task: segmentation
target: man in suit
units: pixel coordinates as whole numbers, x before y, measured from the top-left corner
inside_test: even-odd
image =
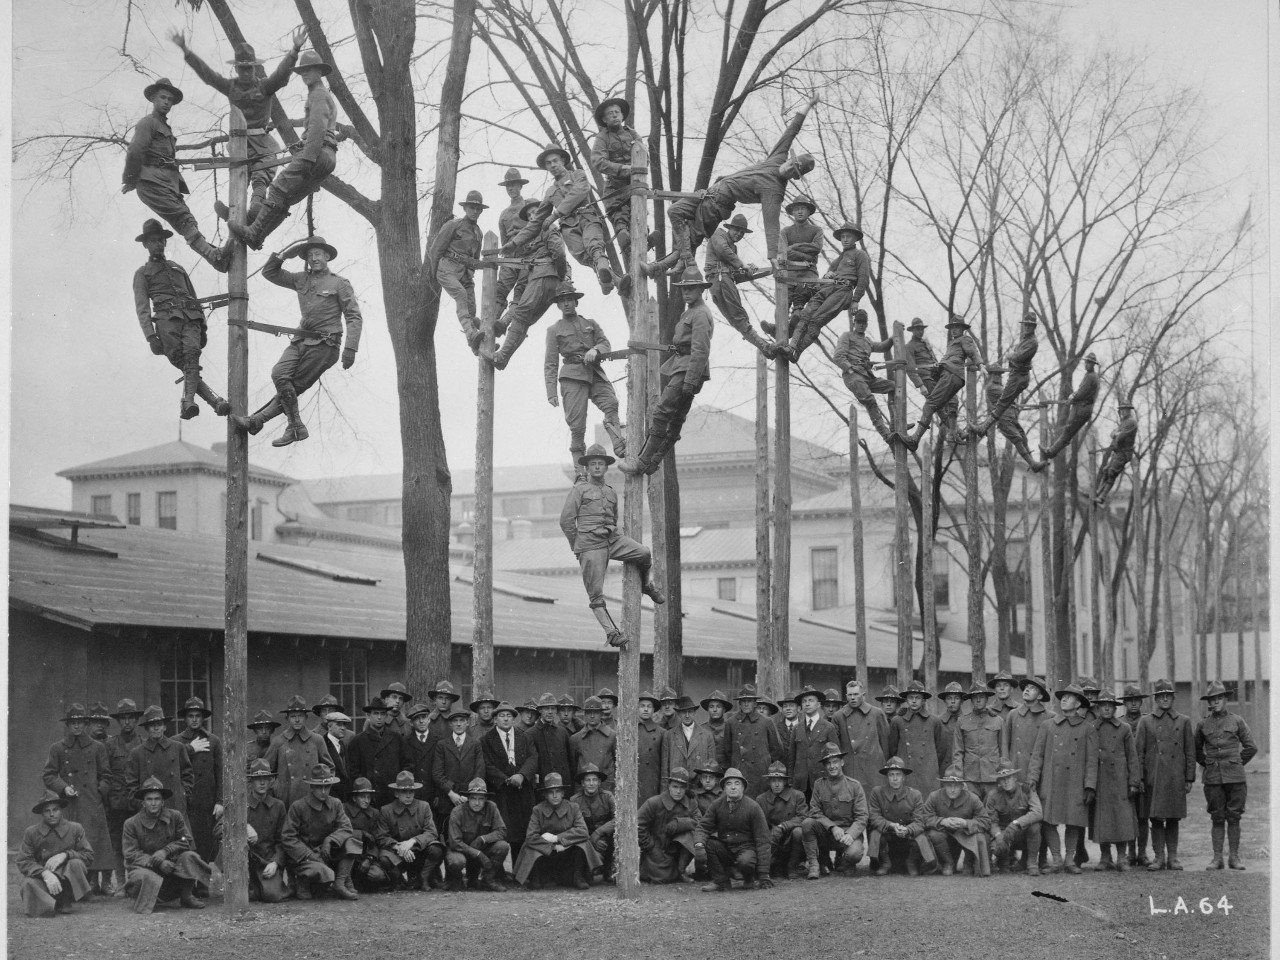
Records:
[[[529,732],[539,757],[538,782],[542,783],[551,772],[559,773],[564,782],[571,782],[574,770],[570,745],[571,735],[567,729],[559,723],[557,713],[557,701],[553,694],[546,691],[537,702],[539,719]]]
[[[346,707],[338,702],[335,696],[329,694],[311,707],[311,711],[320,719],[318,725],[314,728],[314,732],[327,739],[331,739],[331,734],[336,736],[343,741],[348,741],[356,734],[350,729],[339,726],[335,727],[331,714],[346,715]]]
[[[772,720],[778,733],[782,758],[787,767],[789,777],[791,772],[791,756],[792,742],[799,723],[799,706],[794,697],[786,697],[781,700],[781,712],[774,716]]]
[[[707,727],[695,723],[695,716],[698,706],[685,694],[678,699],[675,706],[679,720],[677,724],[664,735],[662,755],[662,769],[664,778],[669,777],[673,769],[680,768],[691,771],[703,766],[708,762],[716,759],[716,750],[713,736]]]
[[[514,728],[516,712],[514,706],[504,700],[495,711],[496,727],[481,738],[485,781],[507,827],[507,838],[514,864],[522,847],[535,801],[533,780],[538,768],[536,749],[527,734]]]
[[[416,798],[434,806],[436,793],[433,778],[435,756],[440,740],[429,728],[431,708],[427,704],[419,703],[407,708],[407,716],[411,725],[411,731],[403,737],[402,752],[403,769],[411,773],[415,781],[421,784],[417,791]]]
[[[341,782],[332,788],[332,795],[345,802],[351,798],[352,779],[347,769],[349,744],[355,735],[350,728],[351,718],[345,713],[338,710],[331,710],[326,713],[324,721],[317,730],[323,728],[327,731],[321,736],[321,740],[328,751],[334,774]]]
[[[364,730],[353,738],[348,749],[348,772],[352,778],[366,777],[378,791],[374,803],[380,807],[389,803],[393,799],[389,785],[403,768],[402,757],[403,742],[399,736],[387,729],[390,710],[380,697],[365,707],[366,723]]]
[[[641,805],[651,797],[656,796],[662,791],[662,746],[666,731],[654,720],[654,713],[661,708],[660,700],[650,691],[643,691],[638,699],[638,732],[637,753],[638,759],[637,782],[637,800]]]
[[[444,736],[438,739],[433,766],[432,778],[436,793],[436,821],[447,823],[449,815],[455,808],[465,803],[468,784],[484,777],[484,765],[480,740],[469,730],[471,713],[458,705],[447,712],[450,729]]]
[[[807,799],[811,798],[813,786],[824,774],[824,752],[828,743],[839,743],[835,726],[823,717],[821,711],[824,695],[813,686],[806,686],[792,699],[799,704],[803,715],[794,730],[790,753],[792,787],[805,793]]]

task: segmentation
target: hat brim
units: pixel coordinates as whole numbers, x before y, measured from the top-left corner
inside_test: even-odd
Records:
[[[485,209],[489,209],[489,205],[482,202],[478,202],[469,200],[462,200],[458,205],[463,207],[476,206],[482,210]]]
[[[726,229],[735,229],[741,231],[744,235],[755,232],[744,224],[725,223],[724,225]]]
[[[269,770],[261,772],[247,772],[246,777],[251,780],[256,779],[276,779],[276,774]]]
[[[428,696],[432,698],[439,696],[445,696],[449,697],[451,703],[455,703],[461,699],[460,695],[452,692],[437,690],[433,690],[428,693]]]
[[[174,104],[180,103],[184,98],[184,94],[179,88],[167,83],[153,83],[144,88],[143,94],[146,100],[150,101],[154,98],[155,94],[161,90],[166,90],[174,95]]]
[[[711,703],[719,703],[725,706],[726,710],[734,709],[734,705],[731,701],[715,697],[708,697],[700,701],[700,706],[706,711]]]
[[[266,61],[256,58],[248,58],[242,59],[238,58],[225,61],[228,65],[238,66],[242,65],[249,66],[255,66],[264,65]]]
[[[154,723],[172,723],[175,718],[170,716],[154,717],[146,717],[144,714],[140,720],[140,725],[147,726]]]
[[[1230,698],[1229,691],[1225,691],[1206,694],[1199,697],[1199,700],[1207,702],[1209,700],[1218,697]]]
[[[365,794],[372,795],[376,795],[378,791],[376,788],[371,787],[366,789],[359,789],[353,788],[348,792],[353,796]]]
[[[68,715],[63,717],[60,722],[66,723],[78,721],[88,723],[90,718],[87,713],[80,715]]]
[[[156,788],[145,788],[141,787],[134,791],[134,799],[139,801],[143,800],[146,794],[153,793],[160,793],[163,799],[167,799],[171,798],[173,794],[172,790],[164,787]]]
[[[181,715],[185,720],[187,714],[193,712],[200,712],[204,718],[212,717],[213,713],[211,710],[204,708],[184,708],[180,711]]]
[[[897,767],[899,766],[889,767],[886,766],[879,769],[878,773],[881,775],[886,775],[891,772],[900,772],[907,776],[912,773],[914,769],[907,767]]]
[[[405,790],[418,790],[423,788],[423,784],[415,781],[414,783],[408,784],[393,782],[387,785],[387,788],[394,791]]]
[[[481,698],[468,704],[472,712],[478,712],[479,706],[486,704],[492,704],[495,708],[501,704],[501,701],[491,698]]]
[[[926,690],[908,690],[910,691],[905,691],[900,695],[904,703],[907,697],[913,694],[920,695],[926,700],[933,698],[933,694]]]
[[[367,715],[377,711],[390,713],[391,708],[385,704],[380,702],[373,702],[362,707],[363,712]]]
[[[565,790],[567,786],[563,783],[547,785],[541,785],[536,789],[540,793],[544,793],[553,790]]]
[[[332,65],[322,62],[320,63],[312,63],[295,66],[292,71],[294,73],[300,73],[305,70],[310,69],[316,69],[321,71],[322,76],[328,76],[332,71]]]
[[[41,800],[30,809],[33,814],[40,815],[44,813],[44,808],[50,805],[56,805],[60,808],[65,809],[69,801],[64,798],[59,797]]]
[[[305,705],[287,707],[278,711],[278,713],[286,715],[293,713],[300,713],[305,715],[310,712],[309,708]]]
[[[651,696],[641,696],[637,698],[637,703],[644,702],[652,703],[656,709],[661,709],[661,702],[657,697]]]
[[[700,281],[682,281],[673,281],[670,285],[674,287],[691,288],[705,289],[711,287],[712,283],[704,280]]]
[[[335,247],[327,243],[307,243],[300,251],[301,255],[305,256],[308,251],[314,248],[318,248],[324,250],[327,254],[330,260],[337,259],[338,252]]]
[[[1046,686],[1034,680],[1028,679],[1024,679],[1018,683],[1020,690],[1028,686],[1033,686],[1041,691],[1043,699],[1048,699],[1051,694]]]
[[[444,719],[449,722],[455,719],[463,719],[470,720],[471,714],[466,711],[454,711],[446,715]]]
[[[163,228],[158,231],[144,232],[135,237],[135,241],[141,243],[148,239],[169,239],[174,235],[172,231]],[[114,713],[112,716],[116,716]]]
[[[847,228],[833,231],[833,237],[838,240],[843,234],[851,234],[856,242],[864,238],[864,232],[855,228],[851,229]]]
[[[1082,692],[1066,689],[1056,690],[1054,695],[1056,699],[1060,700],[1066,695],[1071,695],[1077,697],[1085,705],[1090,705],[1092,702],[1088,696]]]
[[[317,780],[313,780],[304,778],[303,782],[309,786],[331,786],[339,784],[341,779],[335,776],[333,777]]]
[[[327,709],[331,711],[335,711],[346,713],[345,707],[340,704],[316,704],[311,707],[311,711],[315,716],[320,716],[321,709]]]
[[[519,177],[512,179],[505,179],[497,184],[504,187],[514,185],[524,185],[529,183],[531,181]]]
[[[586,295],[584,293],[574,290],[558,294],[554,298],[556,303],[571,297],[576,301],[580,301]]]
[[[464,791],[463,795],[468,797],[479,796],[487,797],[490,794],[486,787],[482,789]]]
[[[565,150],[561,148],[552,148],[541,151],[538,155],[535,162],[540,169],[545,169],[544,161],[552,156],[560,156],[566,166],[572,166],[572,159],[569,153]]]
[[[822,757],[820,762],[825,763],[829,760],[834,759],[842,759],[848,754],[845,752],[841,752],[839,753],[830,753],[826,754]]]
[[[629,103],[625,99],[619,98],[609,98],[599,104],[593,114],[598,126],[605,126],[604,115],[605,111],[611,106],[618,106],[622,113],[622,119],[624,124],[631,114],[631,108]]]
[[[1136,700],[1142,700],[1151,697],[1152,695],[1148,693],[1140,693],[1138,694],[1128,694],[1121,697],[1121,701]]]
[[[132,717],[139,718],[143,715],[143,711],[139,710],[135,711],[127,711],[109,714],[113,719],[120,720],[126,719]]]

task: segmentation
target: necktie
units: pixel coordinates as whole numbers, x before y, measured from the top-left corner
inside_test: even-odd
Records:
[[[503,737],[504,743],[508,758],[509,763],[515,766],[515,756],[511,733],[509,732],[504,732]]]
[[[460,748],[463,746],[464,736],[460,734],[455,734],[454,738],[456,746]]]

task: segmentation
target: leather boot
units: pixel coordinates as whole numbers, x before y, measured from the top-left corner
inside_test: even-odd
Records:
[[[1230,869],[1244,871],[1246,868],[1241,861],[1239,851],[1241,839],[1241,828],[1239,822],[1229,822],[1226,829],[1229,847],[1228,865]]]
[[[975,836],[975,842],[978,849],[976,868],[977,866],[976,875],[980,877],[991,877],[991,860],[989,848],[988,839],[985,835],[980,834]]]
[[[938,861],[940,865],[940,874],[943,876],[952,876],[955,872],[955,862],[949,848],[949,841],[944,841],[942,848],[938,853]]]
[[[891,436],[883,415],[877,404],[873,401],[866,408],[873,426],[886,444],[891,444]]]
[[[642,473],[648,474],[652,472],[649,468],[651,463],[660,463],[665,436],[650,432],[638,457],[629,457],[619,461],[618,467],[621,472],[631,475]]]
[[[805,852],[803,846],[792,842],[788,856],[787,871],[787,878],[792,880],[797,879],[802,879],[805,875]]]
[[[622,424],[615,420],[610,422],[606,420],[603,425],[604,429],[610,438],[613,451],[616,457],[623,458],[626,456],[626,444],[624,428]]]
[[[1153,855],[1151,861],[1147,866],[1147,870],[1153,872],[1165,869],[1165,829],[1161,826],[1157,826],[1153,824],[1150,830]]]
[[[596,262],[595,271],[603,293],[606,295],[614,291],[613,275],[611,266],[607,259],[602,258]]]
[[[785,355],[791,362],[795,362],[803,351],[803,345],[807,336],[808,325],[806,321],[801,320],[792,326],[788,342],[780,347],[780,354]]]
[[[345,900],[356,901],[360,897],[353,887],[351,874],[354,863],[354,857],[349,856],[341,858],[335,870],[335,879],[331,887],[332,893],[337,897]]]
[[[642,592],[650,598],[657,605],[665,604],[666,600],[665,596],[661,589],[652,579],[651,567],[643,569]]]
[[[821,873],[818,857],[818,844],[816,838],[804,837],[803,846],[805,857],[806,875],[809,880],[820,879]]]
[[[288,215],[288,208],[281,198],[269,197],[263,204],[256,217],[246,227],[229,220],[228,228],[232,235],[252,249],[261,250],[265,239],[284,222]]]
[[[653,459],[647,463],[645,470],[645,475],[653,475],[661,466],[666,455],[678,438],[678,435],[671,435],[670,433],[665,436],[660,437],[659,442],[653,455]]]
[[[1214,823],[1211,827],[1212,858],[1205,870],[1224,870],[1223,850],[1225,835],[1225,824]]]
[[[1184,868],[1178,859],[1179,833],[1179,821],[1173,821],[1173,826],[1166,828],[1165,837],[1165,842],[1167,854],[1166,869],[1181,872]]]
[[[199,231],[197,230],[184,237],[191,249],[203,258],[217,271],[221,273],[228,273],[230,264],[230,250],[226,247],[215,247],[206,240]]]
[[[189,358],[184,359],[183,373],[184,373],[182,398],[180,404],[181,411],[180,415],[181,419],[188,420],[198,416],[199,408],[195,401],[195,394],[200,381],[200,369],[198,356],[193,360]]]
[[[267,186],[260,183],[252,185],[250,202],[246,217],[248,222],[252,223],[257,217],[260,212],[265,200],[267,193]]]
[[[215,392],[201,379],[196,386],[196,394],[212,408],[217,416],[227,416],[230,411],[230,403]]]
[[[781,348],[776,344],[766,340],[757,333],[753,327],[747,326],[746,330],[742,332],[743,338],[750,344],[762,353],[767,359],[773,359]]]
[[[509,329],[503,339],[501,347],[489,358],[497,370],[505,369],[512,356],[527,337],[527,328],[517,323]],[[487,351],[482,347],[480,351],[481,356],[487,356]]]
[[[278,397],[289,421],[287,428],[281,436],[272,441],[272,445],[278,447],[286,446],[294,442],[299,442],[308,438],[309,432],[301,420],[298,405],[296,394],[290,393],[290,395]]]

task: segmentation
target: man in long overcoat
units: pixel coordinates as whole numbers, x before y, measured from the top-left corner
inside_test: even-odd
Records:
[[[188,795],[195,785],[189,750],[186,745],[165,735],[165,726],[174,718],[166,717],[158,706],[150,705],[142,715],[141,724],[144,734],[142,742],[131,751],[126,769],[125,788],[135,811],[139,808],[141,799],[137,792],[147,779],[155,777],[169,793],[164,798],[164,805],[183,814],[184,829]]]
[[[1043,678],[1028,676],[1021,681],[1022,703],[1006,714],[1003,720],[1001,740],[1001,755],[1009,761],[1009,766],[1020,770],[1020,782],[1025,784],[1029,775],[1030,761],[1039,727],[1052,716],[1046,710],[1044,702],[1050,694]]]
[[[295,694],[280,712],[286,716],[286,724],[278,739],[268,750],[265,758],[276,775],[275,795],[285,804],[287,810],[295,802],[310,795],[306,779],[317,762],[332,766],[328,750],[322,738],[305,725],[308,712],[306,700]]]
[[[1125,847],[1135,839],[1138,830],[1132,801],[1142,790],[1141,769],[1137,761],[1136,738],[1128,725],[1115,717],[1115,712],[1121,701],[1108,691],[1092,700],[1098,718],[1094,721],[1098,737],[1098,775],[1092,826],[1092,837],[1102,847],[1098,870],[1126,870]],[[1113,863],[1110,847],[1113,842],[1117,846],[1116,857]]]
[[[583,815],[575,804],[567,800],[565,786],[558,774],[551,773],[539,789],[543,799],[531,811],[521,849],[514,866],[515,881],[534,889],[556,884],[584,889],[589,888],[592,871],[601,866],[600,857],[591,843]]]
[[[691,882],[685,873],[693,858],[693,835],[699,814],[696,804],[687,794],[690,774],[684,767],[677,767],[665,774],[666,788],[662,793],[651,797],[642,804],[637,815],[638,843],[641,856],[640,880],[655,883]]]
[[[539,759],[538,782],[542,783],[551,772],[559,773],[563,782],[571,782],[574,771],[570,750],[570,733],[558,721],[556,696],[546,691],[537,702],[539,719],[528,732],[534,744]]]
[[[167,804],[171,791],[152,775],[144,781],[133,796],[142,808],[124,824],[122,847],[127,868],[126,895],[132,899],[131,907],[135,913],[150,914],[158,901],[179,899],[183,908],[202,909],[206,903],[195,895],[196,886],[208,884],[211,872],[209,865],[193,851],[190,832],[182,813]]]
[[[1136,749],[1141,766],[1144,791],[1148,801],[1153,857],[1148,870],[1183,870],[1178,860],[1179,822],[1187,813],[1186,797],[1194,785],[1196,774],[1193,726],[1189,717],[1174,710],[1174,686],[1168,679],[1159,679],[1153,686],[1154,710],[1139,721]]]
[[[839,745],[847,751],[845,767],[846,773],[864,785],[864,789],[877,783],[878,772],[888,756],[889,732],[889,720],[883,709],[867,701],[865,691],[860,681],[855,679],[848,682],[845,687],[846,703],[834,713],[832,721],[836,729]]]
[[[42,799],[33,806],[32,813],[41,817],[41,822],[26,828],[22,837],[15,865],[22,878],[20,894],[26,916],[31,917],[46,917],[74,911],[74,903],[89,896],[91,889],[87,870],[94,860],[94,852],[81,825],[63,818],[67,800],[51,791],[46,791]]]
[[[879,771],[888,783],[875,785],[868,793],[868,850],[877,876],[888,875],[895,861],[904,862],[908,876],[917,876],[922,861],[932,867],[937,866],[932,844],[925,835],[924,812],[924,799],[920,791],[906,785],[905,778],[910,771],[899,757],[891,757]]]
[[[747,781],[746,795],[754,798],[769,788],[766,778],[771,763],[782,760],[782,745],[775,726],[759,709],[757,690],[753,684],[745,684],[736,694],[737,709],[726,721],[718,759],[722,767],[739,769]]]
[[[1080,715],[1080,709],[1088,702],[1081,688],[1076,683],[1056,692],[1061,712],[1041,726],[1033,749],[1028,781],[1041,798],[1044,821],[1044,834],[1049,843],[1048,853],[1053,862],[1049,872],[1081,873],[1079,865],[1073,861],[1063,865],[1058,827],[1064,824],[1066,849],[1074,852],[1078,840],[1088,824],[1088,808],[1094,801],[1098,771],[1098,739],[1096,727]]]
[[[80,824],[93,851],[93,871],[109,872],[120,866],[108,832],[106,802],[111,794],[113,780],[108,750],[103,743],[92,739],[87,733],[88,713],[82,704],[72,703],[63,719],[66,732],[64,738],[51,745],[43,774],[44,786],[66,802],[65,819]]]
[[[661,708],[660,700],[650,691],[643,691],[639,698],[638,710],[637,775],[637,801],[641,804],[662,792],[662,777],[663,743],[666,732],[653,717],[655,711]]]
[[[207,720],[213,714],[198,696],[186,700],[182,712],[184,728],[175,738],[186,745],[190,752],[193,774],[193,786],[187,802],[188,821],[196,851],[202,859],[212,863],[217,856],[219,844],[214,835],[214,824],[222,809],[221,799],[222,747],[221,740],[206,729]]]
[[[941,773],[950,762],[953,744],[937,717],[925,709],[924,702],[932,696],[920,681],[914,680],[903,690],[907,706],[891,717],[888,750],[890,755],[900,757],[912,772],[906,776],[906,784],[919,790],[926,797],[932,792]]]
[[[348,773],[352,778],[367,777],[378,791],[374,802],[380,807],[390,802],[393,798],[389,784],[404,767],[402,754],[403,742],[401,737],[386,727],[391,711],[379,697],[365,707],[366,721],[364,729],[351,740],[348,750]]]

